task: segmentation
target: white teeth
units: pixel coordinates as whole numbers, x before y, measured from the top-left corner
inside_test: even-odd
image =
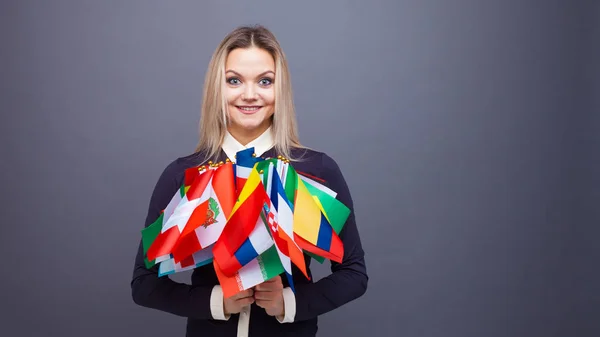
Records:
[[[242,110],[247,111],[255,111],[259,109],[259,107],[240,107],[242,106],[238,107],[239,108]]]

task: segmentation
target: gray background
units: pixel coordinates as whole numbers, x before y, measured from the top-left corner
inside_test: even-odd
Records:
[[[340,164],[353,193],[370,276],[369,289],[364,297],[320,318],[321,336],[598,336],[600,212],[599,152],[600,136],[599,1],[295,1],[2,1],[0,7],[1,214],[0,253],[3,258],[0,294],[2,336],[183,336],[185,319],[134,305],[128,284],[149,198],[158,175],[171,160],[190,153],[195,145],[203,78],[211,53],[227,32],[244,23],[264,23],[276,33],[290,60],[302,142],[330,154]],[[319,277],[326,274],[326,266],[316,269]],[[185,282],[188,273],[175,278]]]

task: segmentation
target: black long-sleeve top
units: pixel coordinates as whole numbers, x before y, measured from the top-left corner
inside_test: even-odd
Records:
[[[296,312],[293,323],[281,323],[274,317],[267,315],[264,309],[252,304],[250,315],[249,337],[258,336],[262,337],[277,336],[316,337],[318,316],[335,309],[363,295],[366,291],[368,280],[363,250],[355,219],[353,201],[348,187],[337,163],[325,153],[304,149],[294,149],[292,155],[302,160],[291,163],[298,172],[317,179],[324,185],[338,193],[337,198],[351,210],[350,214],[344,227],[339,235],[344,245],[344,255],[342,263],[331,262],[331,274],[313,283],[310,268],[311,258],[305,254],[307,269],[311,280],[307,280],[300,270],[292,264],[295,289]],[[214,319],[211,313],[210,300],[213,287],[219,283],[212,264],[197,268],[193,271],[190,284],[179,283],[172,280],[167,276],[158,277],[158,265],[148,270],[145,265],[142,244],[140,240],[131,283],[133,301],[137,304],[187,318],[187,337],[213,336],[232,337],[237,336],[238,315],[232,315],[229,320]],[[150,200],[145,226],[152,224],[166,206],[183,181],[184,171],[188,168],[204,164],[208,161],[202,154],[196,153],[173,161],[164,169],[157,182]],[[277,153],[272,149],[262,154],[264,158],[277,157]],[[224,161],[227,157],[222,150],[218,161]],[[284,287],[288,286],[286,277],[281,277]]]

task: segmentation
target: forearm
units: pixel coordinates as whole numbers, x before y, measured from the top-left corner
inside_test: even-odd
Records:
[[[297,284],[295,297],[296,305],[295,321],[300,321],[313,318],[333,310],[363,295],[367,288],[368,278],[363,260],[359,259],[345,267],[341,267],[331,274],[314,283],[302,284]]]
[[[189,317],[199,319],[214,319],[211,309],[211,295],[213,291],[213,286],[194,286],[173,281],[168,276],[158,277],[158,266],[147,269],[144,263],[143,253],[141,245],[140,246],[136,258],[132,281],[131,282],[132,296],[135,303],[141,306],[159,310],[183,317]]]
[[[222,294],[220,299],[213,295],[214,286],[194,286],[173,281],[167,276],[158,277],[158,265],[148,269],[144,262],[143,246],[141,240],[136,255],[131,286],[133,301],[138,305],[167,312],[179,316],[200,319],[218,319],[218,313],[213,317],[211,307],[215,308],[214,303],[222,303]],[[181,185],[182,177],[178,174],[176,161],[165,168],[157,182],[151,197],[145,224],[146,228],[156,220]]]

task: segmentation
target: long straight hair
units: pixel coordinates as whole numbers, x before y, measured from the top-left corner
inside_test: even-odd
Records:
[[[275,96],[274,113],[272,117],[272,129],[275,149],[278,154],[293,161],[291,151],[293,147],[304,148],[299,141],[290,75],[286,57],[278,41],[272,32],[260,25],[255,26],[243,26],[234,30],[223,39],[213,54],[208,67],[204,82],[203,99],[199,127],[199,141],[195,151],[205,153],[206,157],[216,159],[223,143],[229,121],[228,107],[224,93],[225,87],[225,65],[227,57],[232,50],[239,48],[248,48],[255,47],[265,50],[273,57],[275,64]]]

